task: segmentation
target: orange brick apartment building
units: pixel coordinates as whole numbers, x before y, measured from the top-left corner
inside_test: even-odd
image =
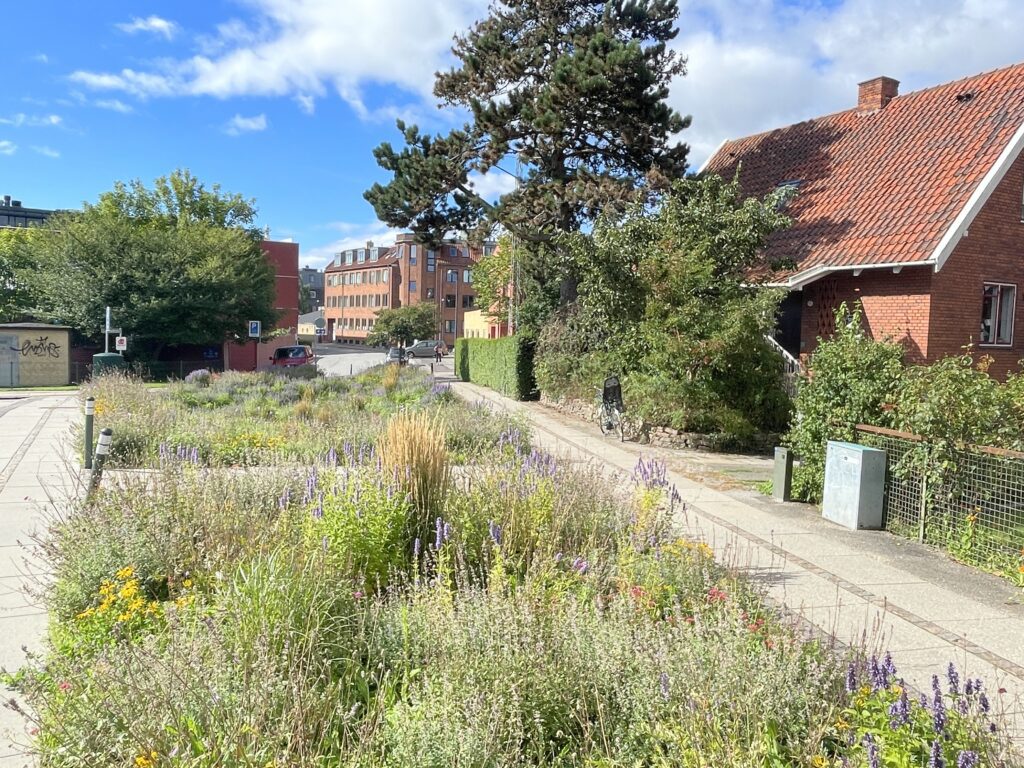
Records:
[[[438,249],[428,249],[414,241],[411,233],[397,236],[395,246],[379,247],[368,241],[366,248],[350,249],[339,253],[325,271],[325,318],[327,322],[327,339],[362,344],[373,329],[379,310],[426,302],[434,303],[438,312],[437,336],[451,346],[456,339],[464,335],[465,313],[476,309],[476,294],[472,284],[471,268],[480,257],[491,253],[494,245],[488,244],[482,249],[472,248],[463,242],[447,241]]]
[[[723,144],[704,168],[729,179],[737,174],[744,193],[759,197],[783,185],[796,189],[787,211],[794,225],[770,239],[765,259],[785,265],[771,280],[788,291],[779,328],[779,341],[794,354],[812,353],[817,338],[832,335],[836,308],[842,303],[862,302],[866,327],[874,338],[890,337],[903,343],[911,362],[929,362],[958,352],[968,343],[994,358],[992,374],[1002,376],[1024,358],[1024,316],[1019,298],[1024,274],[1024,64],[899,96],[897,80],[883,77],[861,83],[856,108]]]

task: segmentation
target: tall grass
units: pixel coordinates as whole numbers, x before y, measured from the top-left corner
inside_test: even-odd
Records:
[[[418,513],[415,529],[421,533],[426,531],[432,518],[438,517],[442,511],[450,480],[450,469],[446,444],[444,423],[438,414],[405,411],[391,418],[378,442],[377,452],[383,471],[394,476],[403,489],[409,494]]]

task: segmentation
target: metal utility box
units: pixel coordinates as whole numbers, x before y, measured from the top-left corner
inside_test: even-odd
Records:
[[[882,528],[883,500],[886,466],[886,453],[882,450],[845,442],[829,441],[827,445],[822,515],[826,519],[853,530]]]

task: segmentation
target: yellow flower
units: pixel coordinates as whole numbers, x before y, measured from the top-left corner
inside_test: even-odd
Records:
[[[134,764],[137,768],[152,768],[156,763],[158,756],[157,751],[150,751],[149,754],[141,754],[135,757]]]
[[[840,716],[835,722],[834,727],[839,730],[847,730],[849,727],[849,723]]]
[[[816,768],[824,768],[829,765],[827,758],[820,754],[814,756],[811,761],[812,766]]]
[[[903,691],[902,687],[898,684],[894,684],[890,686],[890,690],[895,694],[900,695]]]
[[[185,579],[182,583],[183,588],[188,589],[192,587],[194,582],[190,579]]]
[[[116,572],[115,576],[120,580],[124,581],[130,579],[134,576],[134,570],[132,566],[127,566]]]
[[[114,585],[108,580],[104,580],[101,584],[99,590],[99,594],[105,596],[113,594],[114,589]]]
[[[95,611],[94,607],[90,607],[85,610],[81,612],[76,615],[76,619],[82,620],[87,618],[91,616]]]

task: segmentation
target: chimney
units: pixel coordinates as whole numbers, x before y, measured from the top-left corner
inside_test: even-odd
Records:
[[[9,195],[4,195],[3,197],[3,201],[2,201],[4,206],[10,206],[11,202],[11,196]]]
[[[373,248],[374,244],[372,240],[368,240],[367,242],[366,240],[366,249],[368,250]]]
[[[858,85],[858,112],[872,112],[882,109],[894,98],[898,95],[899,81],[891,78],[882,76],[865,81]]]

